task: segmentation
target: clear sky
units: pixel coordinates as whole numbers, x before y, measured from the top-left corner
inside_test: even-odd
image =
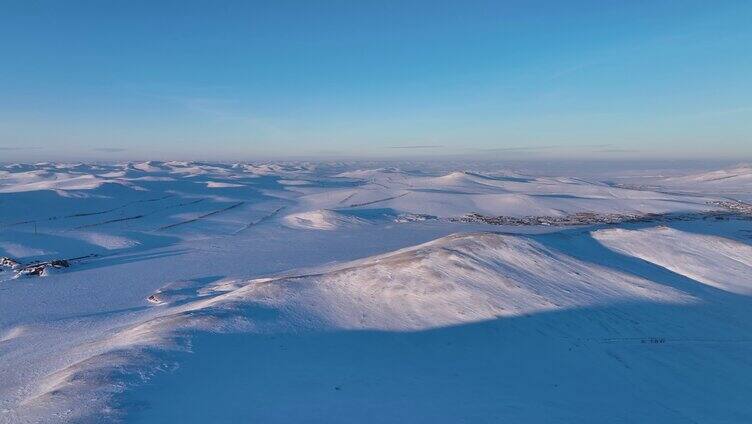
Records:
[[[463,156],[485,158],[752,158],[752,1],[607,1],[299,1],[64,1],[4,0],[0,10],[0,160],[111,159],[200,159],[245,160],[292,157],[333,158],[344,157]]]

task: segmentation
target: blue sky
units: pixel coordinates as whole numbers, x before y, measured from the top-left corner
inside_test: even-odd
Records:
[[[43,159],[230,159],[443,156],[499,159],[572,158],[722,158],[746,160],[752,157],[752,1],[531,1],[447,2],[425,1],[271,1],[267,2],[167,1],[10,1],[4,1],[0,18],[0,161]]]

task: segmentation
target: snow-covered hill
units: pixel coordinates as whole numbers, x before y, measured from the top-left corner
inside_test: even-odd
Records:
[[[705,203],[714,197],[684,197],[661,193],[613,187],[605,184],[570,178],[525,177],[518,174],[486,175],[470,172],[453,172],[439,176],[413,175],[392,169],[346,172],[337,176],[354,180],[355,186],[336,189],[304,191],[296,207],[298,211],[310,211],[332,210],[360,216],[373,216],[376,210],[380,216],[416,215],[443,218],[454,218],[474,213],[486,216],[499,216],[522,217],[531,215],[557,217],[580,213],[617,214],[656,214],[678,212],[698,212],[711,210]]]
[[[739,184],[747,186],[752,183],[752,164],[741,164],[730,168],[694,174],[666,178],[664,182],[674,184],[693,184],[716,185],[734,186],[738,188]]]
[[[421,173],[391,168],[365,169],[309,164],[222,164],[152,162],[115,165],[53,164],[6,166],[0,184],[0,254],[25,262],[90,255],[44,277],[20,276],[8,265],[0,273],[0,423],[135,422],[506,422],[752,422],[747,393],[752,392],[752,279],[751,223],[745,216],[563,228],[532,226],[511,228],[430,218],[478,212],[505,216],[589,212],[706,211],[711,197],[626,189],[577,178],[532,177],[506,171]]]
[[[629,185],[651,191],[657,191],[708,196],[728,197],[748,202],[752,200],[752,164],[740,164],[726,168],[702,172],[675,175],[663,177],[659,176],[619,179]]]
[[[98,405],[159,362],[153,348],[173,349],[176,336],[186,330],[235,330],[260,335],[278,334],[289,342],[289,334],[339,334],[336,344],[363,343],[361,331],[407,332],[417,339],[437,337],[466,344],[466,348],[444,346],[431,355],[412,341],[374,348],[396,360],[406,348],[408,360],[452,368],[452,363],[440,364],[436,359],[463,349],[462,361],[477,353],[489,377],[508,376],[510,366],[529,369],[544,358],[538,348],[554,349],[547,354],[564,356],[568,369],[549,375],[540,371],[526,377],[540,380],[537,384],[561,385],[561,392],[582,391],[594,399],[572,399],[573,404],[557,409],[556,390],[549,388],[534,398],[524,399],[503,381],[481,383],[492,392],[480,398],[500,396],[516,400],[516,410],[506,410],[504,403],[484,405],[494,416],[544,422],[534,411],[537,406],[548,410],[549,418],[587,420],[613,418],[616,422],[642,417],[660,417],[663,422],[679,422],[688,417],[695,420],[734,415],[749,416],[752,411],[735,400],[715,395],[726,392],[718,386],[684,386],[701,379],[702,370],[680,371],[715,351],[715,370],[723,374],[730,391],[748,390],[751,367],[738,355],[750,351],[749,300],[704,290],[692,272],[675,274],[666,269],[633,264],[629,259],[611,266],[582,259],[584,255],[609,256],[607,248],[582,245],[590,236],[586,233],[571,236],[572,242],[555,235],[530,237],[492,233],[475,233],[451,236],[411,248],[301,274],[251,280],[226,280],[204,287],[184,283],[167,286],[156,292],[152,313],[73,350],[87,349],[91,355],[40,380],[34,393],[23,399],[20,411],[31,416],[48,413],[51,408],[71,408],[72,413],[83,413],[78,405]],[[364,384],[372,402],[392,401],[388,390],[395,381],[388,368],[350,370],[363,379],[348,390]],[[321,367],[321,358],[331,346],[325,343],[304,346],[312,368]],[[630,402],[642,402],[641,410],[632,412],[629,404],[614,406],[614,394],[620,391],[634,397]],[[171,406],[156,400],[163,414],[179,414],[187,399],[171,399]],[[693,400],[702,396],[729,411],[721,413],[694,407]],[[445,388],[438,391],[458,397],[448,410],[473,400],[471,394]],[[596,231],[592,240],[630,240],[630,234]],[[466,376],[453,376],[451,384],[473,387],[477,370]],[[250,413],[280,421],[287,409],[254,411]],[[611,392],[594,393],[593,375],[612,385]],[[262,383],[251,380],[236,384],[238,390],[263,391]],[[716,247],[702,243],[705,236],[684,235],[696,248],[705,245],[709,255]],[[677,390],[672,399],[652,400],[664,390]],[[357,407],[343,414],[342,422],[359,417]],[[610,409],[579,409],[603,401]],[[419,421],[426,411],[418,408],[410,416]],[[674,364],[665,369],[655,369],[655,361]],[[591,376],[579,381],[576,374],[587,369]],[[421,399],[434,391],[429,387],[421,387]],[[156,399],[173,390],[168,382]],[[667,381],[655,382],[655,373],[664,374]],[[644,386],[639,393],[629,391],[634,384]],[[328,381],[332,375],[309,376]],[[489,357],[489,349],[499,352],[497,358]],[[419,368],[413,378],[426,377]],[[305,396],[297,402],[311,407]],[[217,366],[234,368],[238,364],[226,363]],[[202,399],[209,404],[224,400]],[[752,285],[739,282],[748,291]]]

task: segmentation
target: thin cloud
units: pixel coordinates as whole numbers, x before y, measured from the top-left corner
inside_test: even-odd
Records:
[[[515,147],[489,148],[485,149],[477,149],[481,151],[492,152],[529,152],[556,149],[562,146],[517,146]]]
[[[404,146],[391,146],[387,148],[394,149],[423,149],[438,148],[442,148],[446,146],[440,145],[406,145]]]
[[[14,151],[33,150],[37,150],[41,148],[39,147],[34,147],[14,146],[0,146],[0,151]]]
[[[485,152],[511,152],[532,153],[540,151],[576,149],[603,149],[612,147],[612,144],[587,144],[583,145],[554,145],[532,146],[524,146],[504,147],[496,148],[476,149]]]
[[[642,152],[642,150],[634,149],[626,149],[615,148],[611,149],[604,149],[596,150],[596,152],[603,153],[637,153]]]
[[[104,152],[112,153],[128,151],[124,148],[108,147],[102,147],[100,148],[94,148],[92,149],[93,151]]]

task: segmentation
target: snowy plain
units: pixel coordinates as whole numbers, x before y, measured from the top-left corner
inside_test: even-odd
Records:
[[[599,178],[572,173],[562,176],[497,167],[454,164],[436,165],[282,162],[231,164],[188,162],[144,162],[115,164],[13,164],[0,166],[0,254],[22,264],[0,270],[0,423],[135,422],[260,422],[565,423],[752,423],[752,279],[751,166],[739,165],[718,170],[636,173]],[[70,267],[45,269],[44,276],[20,275],[20,265],[66,259]],[[554,225],[522,225],[530,217]]]

